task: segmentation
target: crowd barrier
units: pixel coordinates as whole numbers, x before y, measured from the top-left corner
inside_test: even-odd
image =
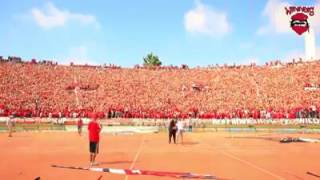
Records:
[[[194,119],[184,119],[183,122],[187,125],[191,125],[195,126],[203,124],[220,125],[320,125],[320,119],[316,118],[287,119],[236,119],[238,118],[232,119],[198,119],[192,118]],[[146,119],[124,118],[113,118],[111,119],[100,119],[101,125],[114,126],[120,125],[139,126],[166,126],[172,119]],[[76,125],[79,118],[13,118],[13,122],[18,123],[33,124],[40,123],[48,123],[70,125]],[[6,123],[9,117],[0,117],[0,123]],[[82,118],[84,124],[88,124],[90,120],[89,118]]]

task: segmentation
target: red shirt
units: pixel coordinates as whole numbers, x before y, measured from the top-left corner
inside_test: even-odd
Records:
[[[91,142],[99,142],[99,135],[101,128],[99,124],[95,121],[90,121],[89,125],[88,123],[89,140]]]

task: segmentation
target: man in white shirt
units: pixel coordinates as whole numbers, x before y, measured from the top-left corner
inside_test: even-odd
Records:
[[[184,126],[184,122],[183,124],[182,120],[178,120],[177,124],[176,127],[177,125],[178,138],[176,139],[179,139],[179,136],[181,140],[181,144],[183,144],[183,138]]]

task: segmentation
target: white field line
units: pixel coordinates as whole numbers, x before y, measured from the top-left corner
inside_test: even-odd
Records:
[[[132,169],[133,168],[136,162],[139,157],[140,154],[142,150],[142,146],[145,139],[145,135],[144,135],[140,143],[138,151],[136,153],[132,163],[131,162],[130,169]],[[125,177],[125,180],[128,180],[129,176],[127,174]]]

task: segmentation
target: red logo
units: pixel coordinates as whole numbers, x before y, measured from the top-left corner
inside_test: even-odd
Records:
[[[301,35],[308,30],[309,30],[309,24],[307,20],[308,20],[308,16],[302,13],[298,13],[294,15],[291,18],[291,27],[297,34]]]
[[[287,15],[291,15],[293,13],[295,14],[291,16],[290,26],[294,32],[295,31],[298,35],[301,35],[307,31],[309,30],[309,28],[308,17],[314,15],[314,7],[300,7],[293,6],[289,7],[285,7],[285,10]],[[309,15],[309,16],[307,15],[308,13]]]

